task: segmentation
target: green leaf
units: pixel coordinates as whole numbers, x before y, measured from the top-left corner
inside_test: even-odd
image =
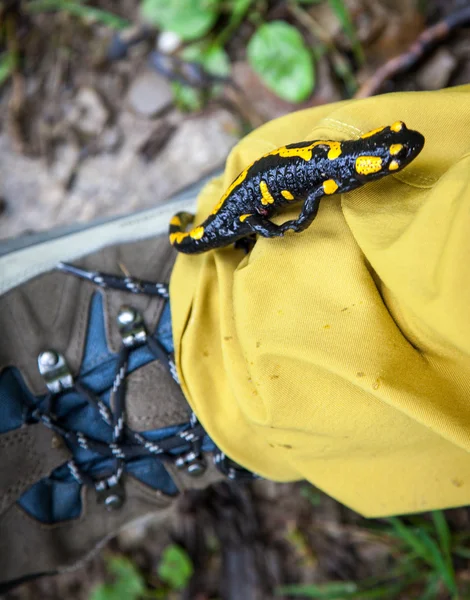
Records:
[[[452,536],[444,514],[441,510],[432,512],[432,518],[437,534],[441,550],[444,556],[445,566],[446,564],[447,577],[446,581],[452,581],[451,586],[454,586],[454,588],[448,586],[449,589],[455,589],[456,584],[455,579],[455,572],[453,562],[451,549],[452,543]]]
[[[433,559],[429,551],[418,534],[414,532],[412,528],[406,526],[400,518],[392,517],[387,520],[391,523],[397,536],[415,552],[417,556],[418,556],[426,562],[431,565],[433,564]]]
[[[162,581],[168,584],[173,590],[181,590],[187,585],[194,571],[191,560],[185,550],[176,544],[173,544],[164,549],[161,561],[158,568],[158,575]]]
[[[357,592],[347,596],[348,599],[353,600],[395,600],[400,597],[400,593],[407,587],[407,581],[396,583],[387,583],[373,589],[361,589]]]
[[[186,61],[200,63],[208,73],[221,76],[228,76],[231,70],[229,57],[222,47],[210,44],[206,44],[199,42],[186,47],[181,53],[181,57]]]
[[[446,557],[446,560],[452,565],[451,550],[451,534],[445,517],[443,511],[437,510],[431,513],[433,522],[436,530],[438,539],[442,550]]]
[[[423,542],[429,550],[429,552],[432,558],[432,565],[436,574],[438,574],[443,580],[448,590],[453,593],[457,593],[457,585],[455,580],[455,576],[452,563],[448,564],[441,552],[436,542],[424,531],[420,531],[419,533]]]
[[[300,489],[300,495],[307,500],[315,507],[319,506],[321,503],[323,495],[321,492],[311,485],[305,483]]]
[[[172,31],[180,36],[184,41],[188,41],[198,39],[205,35],[213,26],[218,16],[220,0],[143,0],[141,7],[142,14],[145,19],[152,24],[164,30]]]
[[[0,86],[9,78],[15,67],[15,57],[13,53],[9,52],[0,56]]]
[[[440,577],[433,574],[428,580],[427,584],[423,592],[417,600],[434,600],[440,596],[438,594],[440,586]]]
[[[146,589],[144,579],[136,567],[130,560],[123,556],[113,556],[108,561],[108,569],[115,577],[115,581],[110,584],[101,584],[91,593],[90,600],[125,600],[137,600],[145,593]]]
[[[236,32],[244,18],[248,15],[248,12],[254,0],[228,0],[228,8],[229,16],[227,25],[219,33],[217,37],[217,45],[224,46],[235,32]],[[250,11],[251,16],[258,14],[255,9]]]
[[[276,594],[298,597],[313,598],[321,600],[396,600],[401,597],[401,593],[419,578],[415,576],[398,580],[385,581],[378,578],[372,578],[362,582],[334,582],[317,585],[314,584],[285,586],[276,590]]]
[[[336,600],[345,597],[345,598],[358,591],[358,585],[353,582],[333,582],[331,583],[322,584],[290,585],[281,587],[276,590],[276,595],[287,595],[297,597],[302,597],[315,598],[323,600]]]
[[[452,561],[449,562],[443,554],[435,540],[422,528],[415,530],[406,526],[399,518],[393,517],[388,520],[392,525],[396,533],[416,554],[420,558],[425,561],[435,574],[439,576],[444,582],[449,591],[455,593],[457,589]],[[441,536],[446,536],[443,523],[439,521],[439,515],[436,528],[439,527]],[[444,544],[450,543],[444,539]]]
[[[230,11],[232,15],[237,13],[237,15],[241,13],[244,14],[247,9],[252,2],[252,0],[231,0],[229,3]]]
[[[251,66],[269,88],[284,100],[291,102],[301,102],[311,95],[314,85],[314,67],[311,55],[305,44],[301,35],[297,29],[283,21],[274,21],[261,25],[250,40],[247,49],[248,60]]]
[[[179,82],[171,82],[171,87],[174,97],[175,104],[178,109],[184,112],[194,112],[202,109],[204,105],[204,99],[201,90],[196,89],[188,85],[183,84]]]
[[[455,555],[463,558],[470,559],[470,548],[462,547],[459,546],[454,548],[454,553]]]

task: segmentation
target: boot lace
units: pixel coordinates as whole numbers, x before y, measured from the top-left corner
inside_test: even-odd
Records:
[[[118,316],[118,325],[122,340],[114,375],[109,406],[78,378],[73,378],[62,354],[49,350],[42,353],[38,359],[39,369],[50,391],[40,406],[32,405],[27,406],[30,422],[41,422],[64,440],[71,451],[75,448],[92,451],[95,455],[113,460],[114,467],[111,473],[103,478],[95,479],[72,458],[66,463],[74,479],[80,484],[94,487],[98,495],[108,508],[118,508],[124,502],[123,489],[121,481],[128,460],[150,455],[183,469],[190,475],[201,475],[205,470],[206,466],[203,454],[203,441],[209,437],[193,412],[188,423],[179,427],[177,432],[157,442],[148,440],[144,434],[132,430],[126,423],[126,383],[131,352],[145,344],[155,359],[166,365],[175,383],[180,387],[173,353],[167,351],[155,337],[148,335],[141,317],[136,310],[128,306],[122,306]],[[111,442],[95,439],[81,431],[73,430],[63,424],[56,413],[56,408],[62,394],[73,389],[81,396],[112,431]],[[162,297],[165,301],[169,300],[168,284],[150,282],[127,276],[123,277],[94,271],[88,271],[66,263],[60,263],[57,269],[90,282],[98,287]],[[230,479],[251,479],[257,477],[229,459],[225,454],[215,447],[213,458],[215,466]]]

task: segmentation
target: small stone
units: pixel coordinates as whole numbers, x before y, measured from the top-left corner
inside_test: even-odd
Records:
[[[90,135],[97,135],[102,132],[109,118],[109,113],[104,103],[98,93],[93,88],[85,87],[79,90],[75,98],[74,105],[69,116],[69,120],[79,129],[84,133]]]
[[[80,154],[80,150],[75,145],[69,144],[62,144],[55,149],[55,160],[50,172],[53,179],[65,188],[67,188],[70,181],[78,165]]]
[[[100,137],[98,141],[98,149],[103,152],[114,152],[119,149],[122,143],[123,139],[122,132],[119,127],[115,126],[113,127],[107,127],[103,132]]]
[[[457,65],[457,60],[448,49],[442,47],[436,51],[433,55],[420,70],[416,78],[421,88],[427,90],[436,90],[444,88],[448,83],[453,72]]]
[[[157,50],[165,54],[171,54],[177,50],[181,46],[182,42],[181,38],[175,33],[170,31],[164,31],[159,35],[156,46]]]
[[[136,77],[130,87],[128,94],[128,102],[135,113],[145,117],[154,117],[170,106],[173,100],[173,95],[169,84],[166,79],[154,72],[150,71],[145,71]]]

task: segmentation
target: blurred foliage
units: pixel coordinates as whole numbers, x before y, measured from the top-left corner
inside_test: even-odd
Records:
[[[308,500],[313,507],[316,507],[320,505],[323,496],[322,492],[309,483],[304,483],[300,489],[300,495]]]
[[[15,58],[12,52],[4,52],[0,57],[0,86],[9,78],[12,73],[15,66]]]
[[[393,517],[385,520],[386,524],[373,522],[365,526],[376,538],[388,546],[395,562],[388,572],[386,579],[378,577],[361,582],[334,582],[316,585],[295,585],[283,586],[277,590],[277,594],[295,597],[338,600],[343,599],[366,600],[370,599],[399,600],[405,594],[418,600],[434,600],[438,598],[446,598],[457,600],[466,596],[460,595],[453,565],[453,556],[470,556],[466,545],[470,538],[470,533],[452,533],[442,511],[435,511],[431,513],[431,521],[421,514],[408,519]]]
[[[90,600],[162,600],[166,598],[173,592],[182,590],[186,587],[193,573],[193,566],[191,560],[183,548],[173,543],[165,549],[158,567],[158,576],[161,583],[157,588],[149,588],[144,577],[135,564],[127,556],[113,555],[107,558],[107,569],[113,577],[113,582],[99,585],[91,594]]]
[[[457,581],[453,563],[453,556],[470,557],[470,532],[452,532],[441,510],[426,514],[400,518],[394,517],[381,520],[364,521],[361,530],[369,536],[371,541],[379,542],[388,548],[391,562],[386,576],[372,577],[362,581],[337,581],[315,584],[286,585],[278,588],[275,593],[295,598],[315,598],[319,600],[399,600],[404,597],[420,600],[435,600],[442,597],[451,600],[461,600],[468,597],[468,589],[464,591]],[[107,559],[107,568],[114,581],[98,586],[90,596],[90,600],[163,600],[186,588],[194,572],[193,564],[185,550],[173,543],[164,550],[157,569],[158,585],[150,588],[143,575],[132,561],[125,556],[113,555]],[[285,537],[302,558],[304,566],[315,565],[316,559],[303,532],[293,525]]]
[[[146,585],[143,577],[134,564],[127,557],[115,555],[109,558],[107,562],[107,567],[109,571],[114,577],[114,582],[103,584],[97,587],[91,595],[90,600],[121,600],[125,598],[127,600],[137,600],[143,597],[146,591]]]
[[[191,560],[186,552],[179,545],[173,544],[164,549],[161,561],[158,568],[158,577],[164,582],[173,590],[181,590],[186,587],[194,571]]]
[[[93,23],[98,22],[115,29],[124,29],[130,25],[130,22],[108,11],[102,10],[85,4],[79,1],[67,0],[31,0],[25,4],[25,10],[31,14],[55,11],[65,12]]]
[[[284,21],[275,21],[263,22],[263,10],[266,3],[254,0],[182,0],[170,4],[164,0],[142,0],[142,14],[147,21],[165,30],[175,32],[183,42],[199,39],[210,34],[219,20],[225,21],[225,26],[215,33],[215,38],[209,41],[212,47],[222,51],[225,44],[236,32],[245,18],[258,26],[247,45],[247,59],[253,69],[268,87],[281,98],[292,103],[298,103],[307,99],[313,91],[315,84],[314,50],[307,47],[303,34],[298,28]],[[363,60],[363,54],[344,0],[328,0],[332,11],[336,15],[351,43],[356,60],[360,64]],[[196,110],[202,107],[204,102],[199,93],[183,88],[180,83],[173,86],[178,105],[189,110]],[[303,12],[303,6],[320,3],[325,0],[291,0],[290,4],[298,11]],[[354,92],[355,86],[349,81],[346,87],[350,95]],[[325,46],[319,40],[317,51]]]
[[[180,57],[187,62],[199,64],[203,67],[204,71],[210,75],[222,79],[229,76],[231,69],[230,60],[224,49],[220,46],[201,41],[187,46],[180,52]],[[194,111],[202,109],[206,102],[211,98],[217,95],[219,91],[217,84],[201,89],[178,82],[171,83],[176,105],[181,111]]]
[[[143,19],[158,29],[175,33],[183,43],[192,45],[178,49],[177,54],[184,60],[199,62],[208,74],[228,77],[230,70],[230,62],[225,50],[226,45],[240,29],[245,21],[254,29],[247,45],[247,60],[268,88],[284,100],[294,103],[302,102],[312,94],[315,84],[315,59],[323,53],[331,53],[333,68],[343,82],[348,96],[356,90],[351,68],[345,65],[346,58],[341,59],[332,45],[319,38],[312,29],[314,45],[310,47],[304,34],[306,22],[310,19],[308,12],[311,5],[326,2],[339,21],[350,42],[356,62],[360,64],[363,59],[363,52],[356,35],[354,26],[344,0],[287,0],[286,7],[293,17],[294,24],[284,21],[265,21],[271,5],[268,0],[141,0],[140,9]],[[122,30],[133,24],[112,12],[95,7],[85,0],[24,0],[20,4],[21,10],[31,15],[47,12],[63,12],[91,23],[98,23],[117,30]],[[194,111],[202,108],[208,100],[219,92],[220,88],[203,92],[180,82],[172,83],[176,103],[181,109]],[[12,71],[11,60],[8,54],[0,55],[0,84],[7,80]]]

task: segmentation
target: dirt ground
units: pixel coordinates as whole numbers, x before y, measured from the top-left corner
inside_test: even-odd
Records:
[[[174,109],[169,81],[149,67],[147,58],[156,36],[134,47],[124,60],[106,58],[112,37],[108,28],[83,23],[64,14],[31,17],[18,25],[25,54],[24,69],[0,89],[0,239],[145,208],[165,201],[175,192],[224,164],[227,154],[245,129],[297,108],[269,93],[243,60],[244,31],[229,47],[235,64],[233,77],[242,91],[236,98],[228,88],[203,111],[189,115]],[[153,573],[164,548],[173,540],[185,547],[191,557],[196,571],[182,599],[265,600],[275,597],[275,587],[292,583],[318,583],[335,580],[360,581],[372,577],[385,577],[395,560],[394,547],[370,531],[370,523],[306,483],[281,484],[259,481],[241,485],[222,483],[204,491],[188,493],[178,501],[172,521],[158,527],[151,518],[124,531],[97,557],[75,572],[26,584],[4,596],[5,600],[23,600],[41,598],[86,600],[94,586],[105,578],[104,556],[117,552],[127,555],[146,573]],[[425,15],[419,13],[413,0],[350,0],[349,5],[368,59],[357,75],[360,82],[366,81],[379,65],[409,47],[424,28],[469,2],[428,1]],[[468,24],[427,54],[411,70],[384,83],[382,91],[440,88],[470,81],[470,31]],[[318,84],[312,98],[301,107],[340,100],[345,93],[324,56],[317,65]],[[348,53],[347,43],[326,8],[314,7],[316,20],[336,39],[339,50]],[[104,1],[94,4],[136,21],[136,1]],[[465,530],[470,524],[470,512],[463,508],[446,512],[451,525]],[[470,579],[468,560],[457,565],[461,579]],[[273,3],[273,18],[284,18],[282,3]],[[418,598],[418,591],[411,589],[402,599]]]

